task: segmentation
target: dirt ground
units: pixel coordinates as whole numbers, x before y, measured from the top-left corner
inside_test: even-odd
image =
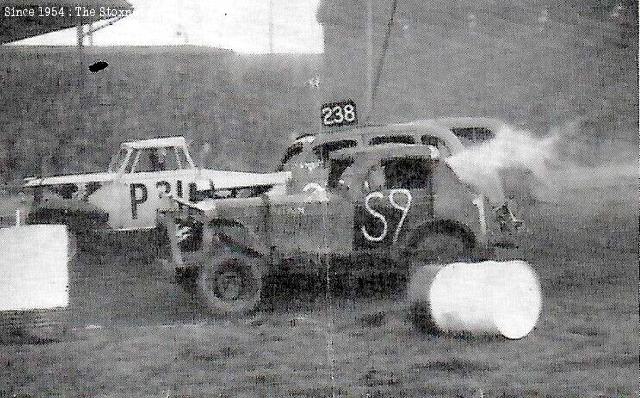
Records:
[[[73,328],[62,341],[43,344],[8,342],[0,346],[0,397],[26,396],[255,397],[289,396],[400,397],[450,396],[455,397],[630,397],[638,395],[638,308],[637,207],[607,205],[578,210],[573,206],[537,205],[525,214],[532,239],[526,241],[519,255],[531,263],[540,276],[544,298],[542,315],[537,326],[526,338],[514,341],[497,338],[438,336],[423,334],[414,329],[407,317],[402,288],[372,284],[352,294],[334,288],[328,296],[323,288],[307,289],[302,281],[274,280],[259,311],[248,318],[229,320],[212,318],[155,263],[132,253],[80,253],[72,266],[70,321]]]

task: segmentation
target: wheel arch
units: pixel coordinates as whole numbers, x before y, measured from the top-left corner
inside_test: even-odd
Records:
[[[400,263],[405,263],[407,259],[414,256],[423,240],[428,239],[429,234],[436,233],[443,233],[459,240],[463,242],[462,257],[458,260],[475,258],[478,246],[473,231],[464,224],[454,220],[446,219],[442,220],[435,220],[430,222],[426,222],[413,229],[400,239],[399,244],[392,250],[391,255],[395,262]],[[410,274],[413,269],[409,269]]]
[[[434,233],[443,233],[461,238],[469,250],[472,250],[477,247],[477,241],[474,232],[466,225],[458,221],[449,219],[442,220],[436,220],[424,223],[413,229],[406,235],[399,248],[401,252],[405,252],[418,244],[423,237],[427,234]]]
[[[207,227],[211,229],[214,236],[218,238],[221,244],[228,249],[255,257],[264,257],[269,255],[271,250],[262,240],[260,237],[251,227],[244,223],[234,219],[221,218],[217,218],[208,222]]]
[[[109,215],[107,212],[90,203],[79,200],[69,199],[51,199],[35,206],[30,210],[26,220],[27,224],[36,224],[41,223],[45,224],[60,223],[68,225],[70,229],[78,228],[81,229],[98,229],[108,226]]]

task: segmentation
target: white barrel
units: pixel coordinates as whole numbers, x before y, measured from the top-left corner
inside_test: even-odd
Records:
[[[69,279],[68,266],[71,248],[66,226],[62,225],[27,225],[16,227],[0,228],[0,311],[15,311],[53,309],[67,306],[69,300],[68,287]]]
[[[511,261],[487,261],[479,263],[455,263],[441,266],[427,265],[416,271],[409,284],[408,299],[413,305],[421,305],[427,309],[427,319],[421,320],[434,325],[439,330],[446,333],[461,333],[501,335],[510,339],[518,339],[524,337],[535,327],[541,310],[542,300],[540,285],[536,274],[526,262],[518,260]]]

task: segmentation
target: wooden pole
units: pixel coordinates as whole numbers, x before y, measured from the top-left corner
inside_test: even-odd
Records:
[[[373,110],[373,73],[374,75],[373,60],[373,11],[372,0],[366,0],[367,11],[366,16],[366,37],[367,43],[366,47],[367,53],[367,81],[366,102],[366,111],[369,115]]]
[[[269,0],[269,3],[268,8],[269,6],[268,14],[269,44],[269,53],[273,54],[274,50],[273,35],[273,0]]]

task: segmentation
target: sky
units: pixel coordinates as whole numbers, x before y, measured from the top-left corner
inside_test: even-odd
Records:
[[[210,46],[230,49],[243,53],[269,53],[269,1],[273,4],[273,42],[274,52],[299,53],[319,53],[323,51],[322,29],[316,18],[316,11],[319,0],[127,0],[136,8],[132,14],[110,26],[94,33],[94,45],[173,45],[186,44]],[[16,45],[76,45],[76,29],[68,29],[15,42]]]

